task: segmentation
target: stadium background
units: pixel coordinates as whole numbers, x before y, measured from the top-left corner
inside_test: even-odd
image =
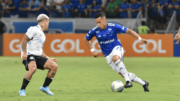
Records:
[[[19,45],[24,32],[25,33],[30,26],[37,25],[36,16],[41,13],[44,13],[50,16],[50,23],[49,30],[45,32],[48,36],[47,41],[45,45],[45,51],[48,55],[53,56],[91,56],[91,54],[87,48],[83,43],[83,38],[88,31],[93,27],[97,25],[96,24],[93,18],[93,14],[97,13],[101,11],[105,12],[107,18],[107,22],[117,23],[118,24],[123,25],[138,32],[138,27],[142,26],[140,22],[145,21],[148,28],[148,34],[142,36],[150,41],[148,45],[144,48],[140,48],[142,44],[136,43],[137,45],[133,46],[136,40],[127,35],[123,35],[119,34],[119,40],[122,40],[122,43],[126,51],[125,56],[180,56],[178,52],[178,45],[174,45],[173,38],[173,34],[177,33],[179,22],[180,17],[178,17],[179,13],[179,8],[175,8],[175,6],[179,7],[179,1],[175,0],[158,0],[160,1],[152,0],[139,0],[141,1],[133,0],[95,0],[32,0],[1,0],[0,7],[2,19],[0,20],[4,23],[6,28],[5,32],[0,35],[1,41],[0,43],[1,45],[0,55],[5,56],[20,56],[20,47]],[[95,41],[94,46],[100,54],[99,45]],[[122,7],[127,6],[127,4],[129,9],[124,12],[120,12],[120,9],[126,9]],[[99,6],[98,11],[92,12],[94,6]],[[127,38],[134,41],[128,42],[123,38]],[[85,17],[81,14],[84,9]],[[31,11],[35,8],[39,9],[36,11]],[[92,5],[95,1],[97,4]],[[14,6],[16,8],[9,9]],[[138,10],[135,12],[131,11],[133,10]],[[164,18],[166,20],[159,21]],[[78,48],[81,48],[78,53]],[[164,5],[162,9],[159,8]],[[169,7],[173,5],[173,8]],[[21,10],[25,8],[25,11]],[[138,52],[138,50],[141,51],[143,52]],[[52,41],[54,43],[52,46]],[[84,2],[81,4],[80,2]],[[153,32],[150,31],[153,30]],[[123,37],[127,36],[129,37]]]
[[[138,6],[132,9],[143,8],[133,14],[132,10],[127,10],[127,15],[124,19],[120,14],[119,8],[123,1],[124,0],[114,0],[115,2],[112,10],[116,9],[116,15],[110,16],[113,12],[107,12],[106,8],[110,0],[95,0],[99,3],[93,7],[91,4],[93,0],[83,0],[87,7],[86,16],[82,16],[80,13],[76,14],[74,13],[79,0],[70,0],[71,4],[65,6],[63,10],[64,0],[35,0],[34,2],[35,8],[45,4],[48,10],[47,13],[43,8],[43,6],[33,13],[29,10],[34,8],[29,8],[24,12],[19,11],[19,7],[24,8],[28,8],[32,0],[0,0],[1,20],[5,25],[6,30],[2,33],[0,33],[0,81],[0,101],[50,101],[48,100],[57,101],[114,101],[118,100],[129,101],[131,100],[136,101],[168,101],[172,100],[177,101],[179,100],[179,78],[179,63],[180,59],[175,57],[180,57],[180,45],[175,44],[173,37],[177,33],[179,26],[179,1],[177,0],[172,4],[172,0],[141,0],[134,3],[135,0],[127,0],[130,8],[132,4]],[[92,8],[106,13],[107,17],[107,22],[117,23],[118,24],[123,25],[138,32],[138,27],[142,26],[140,22],[145,21],[146,25],[149,29],[147,34],[138,34],[142,37],[148,39],[149,43],[145,46],[129,35],[119,33],[118,38],[121,42],[125,50],[125,60],[124,62],[128,70],[134,73],[141,78],[150,82],[150,93],[144,93],[143,88],[139,85],[133,82],[133,87],[130,89],[126,89],[121,93],[112,93],[109,85],[115,80],[120,80],[125,83],[124,79],[122,78],[111,69],[106,62],[102,54],[99,46],[95,37],[92,41],[93,46],[101,57],[94,59],[91,53],[85,44],[83,39],[90,29],[96,25],[93,15],[99,11],[92,12]],[[38,91],[43,82],[47,72],[43,71],[38,71],[34,74],[30,84],[27,88],[27,96],[24,98],[18,96],[18,91],[22,83],[22,79],[25,73],[25,69],[24,69],[20,59],[20,42],[24,34],[29,26],[37,25],[36,16],[40,13],[45,13],[50,16],[50,23],[49,30],[45,32],[47,37],[47,41],[44,46],[44,50],[47,55],[52,56],[58,59],[59,68],[50,88],[55,94],[55,96],[50,97]],[[15,10],[8,10],[8,7],[13,7],[13,5],[6,4],[7,1],[14,1]],[[165,5],[163,9],[158,8],[158,5]],[[170,5],[177,5],[173,9],[168,7]]]

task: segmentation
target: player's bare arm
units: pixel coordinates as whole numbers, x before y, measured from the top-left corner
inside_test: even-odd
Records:
[[[21,42],[22,46],[23,53],[22,60],[26,60],[27,58],[27,53],[26,49],[27,41],[29,41],[30,40],[28,36],[26,35],[25,34]]]
[[[180,38],[180,26],[177,34],[176,33],[174,40],[178,41],[174,44],[179,44]]]
[[[90,41],[87,40],[85,36],[84,40],[86,44],[92,53],[94,57],[98,57],[98,53],[95,51],[90,42]]]
[[[143,43],[147,44],[147,40],[146,39],[142,39],[137,33],[130,29],[127,29],[126,33],[129,34],[139,40]]]

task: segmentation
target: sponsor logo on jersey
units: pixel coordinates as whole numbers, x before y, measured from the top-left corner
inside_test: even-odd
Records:
[[[97,37],[102,37],[100,35]]]
[[[96,31],[96,33],[99,33],[99,31]]]
[[[108,30],[111,31],[113,29],[109,28]]]
[[[112,40],[105,41],[101,41],[100,44],[108,44],[115,41],[114,39],[110,39]]]

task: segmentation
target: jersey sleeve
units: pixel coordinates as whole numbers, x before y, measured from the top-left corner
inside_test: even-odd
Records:
[[[33,38],[34,35],[35,37],[36,31],[35,33],[35,28],[31,27],[27,30],[26,34],[29,38],[29,39]]]
[[[95,31],[92,29],[87,33],[86,38],[88,41],[92,39],[95,35]]]
[[[127,29],[126,27],[116,24],[115,25],[114,27],[117,33],[126,33]]]

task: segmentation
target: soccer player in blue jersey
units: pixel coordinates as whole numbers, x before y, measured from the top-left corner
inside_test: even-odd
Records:
[[[142,39],[136,32],[132,31],[132,30],[120,25],[111,23],[107,23],[106,20],[105,14],[103,12],[99,12],[101,13],[96,14],[95,19],[96,24],[97,22],[97,26],[91,29],[87,35],[86,36],[84,40],[86,44],[94,56],[94,57],[98,57],[98,53],[95,50],[91,45],[90,40],[95,36],[96,36],[102,51],[110,67],[125,78],[126,82],[125,86],[123,87],[127,88],[132,87],[132,85],[131,81],[137,82],[143,86],[145,92],[149,92],[148,85],[149,87],[149,83],[146,81],[142,80],[135,75],[135,74],[128,72],[124,64],[123,63],[123,57],[124,51],[122,46],[120,42],[118,41],[117,36],[117,32],[123,33],[127,33],[131,35],[136,38],[143,43],[147,44],[147,40],[146,39]]]

